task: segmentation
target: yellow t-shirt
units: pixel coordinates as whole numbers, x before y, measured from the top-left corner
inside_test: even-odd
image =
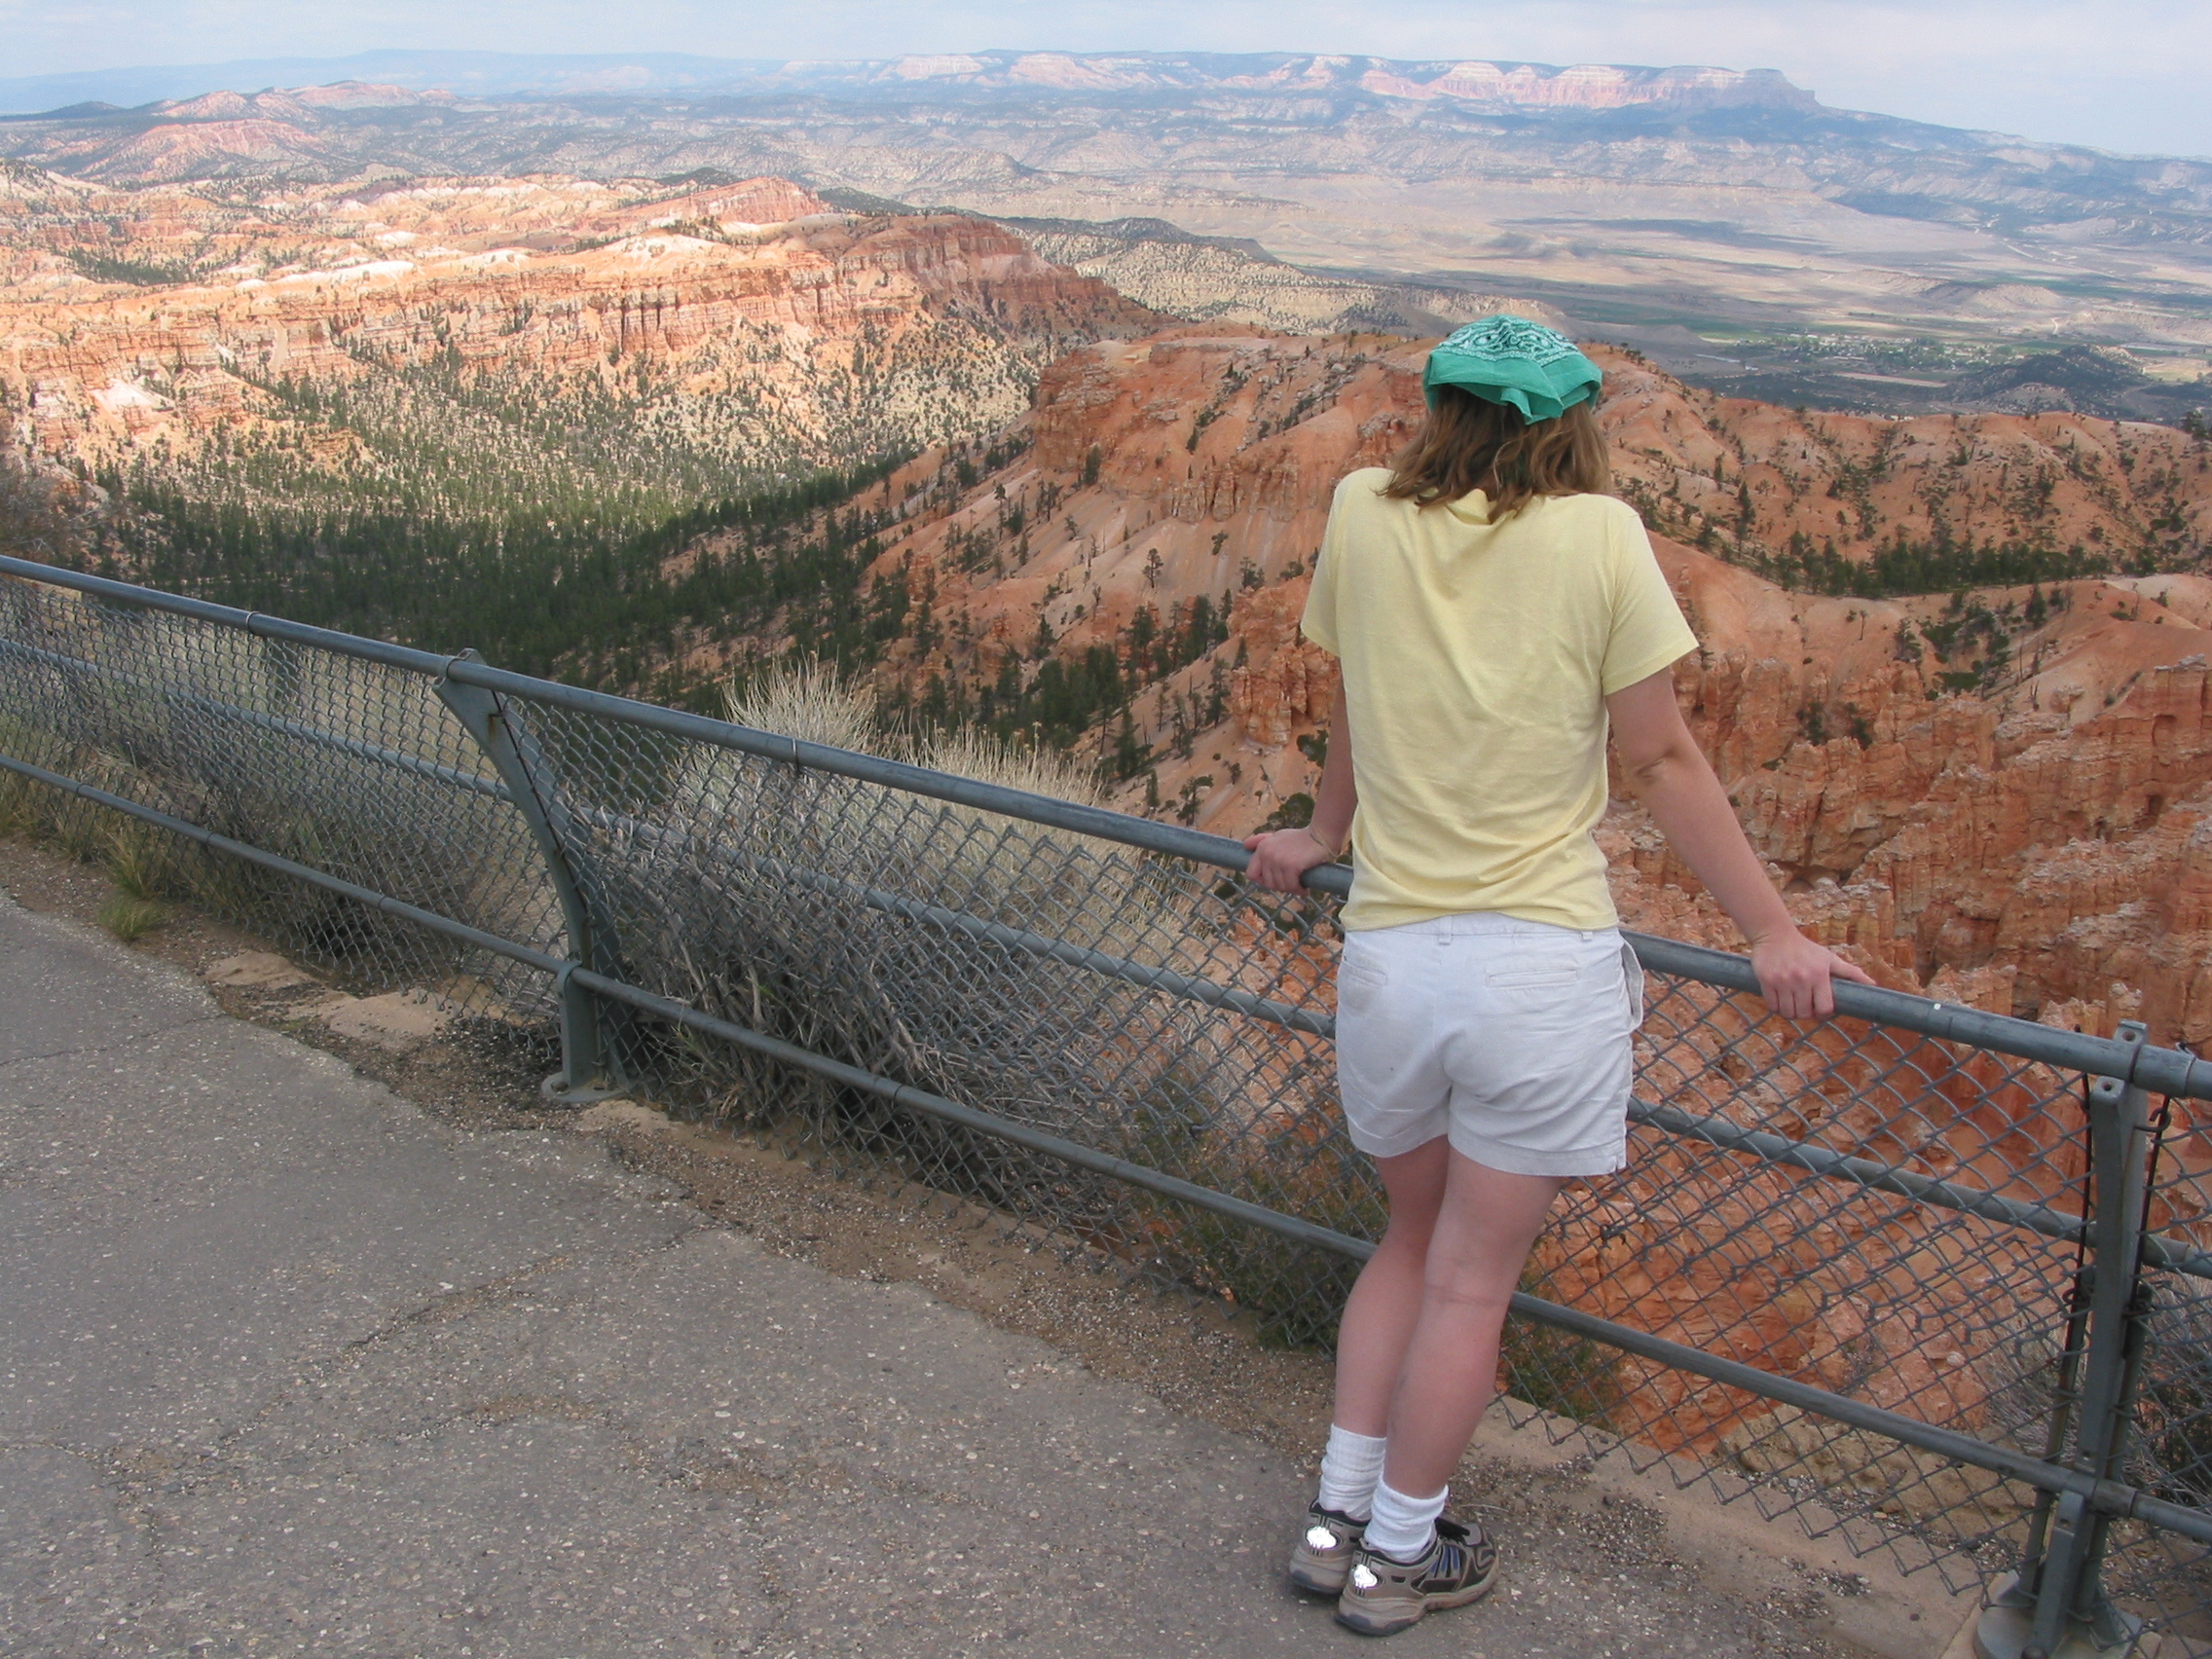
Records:
[[[1589,833],[1606,806],[1606,696],[1646,678],[1697,648],[1633,508],[1608,496],[1540,498],[1494,526],[1483,492],[1425,508],[1382,496],[1389,471],[1368,467],[1338,486],[1303,624],[1305,633],[1341,660],[1348,704],[1358,799],[1352,833],[1355,874],[1343,921],[1347,930],[1377,929],[1461,911],[1493,911],[1581,930],[1616,925],[1602,855]]]

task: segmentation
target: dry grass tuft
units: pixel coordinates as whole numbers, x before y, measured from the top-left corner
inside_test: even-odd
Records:
[[[1094,769],[1064,754],[1031,745],[1011,743],[986,730],[971,727],[938,733],[919,746],[915,758],[919,765],[995,785],[1088,805],[1104,805],[1104,793]]]
[[[863,683],[843,680],[834,664],[809,658],[771,672],[741,691],[734,680],[724,690],[725,717],[734,723],[804,741],[859,752],[886,755],[896,746],[888,745],[872,693]]]
[[[121,941],[129,943],[161,926],[168,919],[166,909],[156,902],[119,890],[111,894],[95,913],[95,923]]]
[[[123,897],[151,903],[157,901],[163,891],[176,884],[177,875],[165,833],[140,822],[127,819],[111,825],[105,834],[104,861],[112,881]]]
[[[982,727],[966,727],[936,732],[918,740],[884,723],[874,695],[865,682],[843,679],[835,665],[809,658],[779,669],[742,686],[734,679],[724,690],[725,717],[735,723],[801,740],[900,760],[985,783],[1088,805],[1103,805],[1104,793],[1094,768],[1053,750],[1005,739]]]

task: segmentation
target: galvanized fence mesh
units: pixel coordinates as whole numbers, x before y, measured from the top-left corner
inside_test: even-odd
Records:
[[[1548,1296],[1845,1396],[2042,1457],[2068,1316],[2084,1188],[2080,1080],[2041,1066],[1849,1019],[1799,1025],[1768,1018],[1756,1000],[1676,976],[1650,975],[1653,992],[1641,1037],[1630,1168],[1576,1192],[1543,1257]],[[1879,1542],[1909,1567],[1937,1561],[1955,1583],[2017,1554],[2034,1491],[1996,1475],[1680,1372],[1585,1349],[1565,1396],[1591,1402],[1629,1443],[1758,1476],[1759,1506],[1771,1512],[1817,1493],[1825,1526],[1842,1527],[1860,1548]],[[2059,1237],[2020,1224],[2043,1218]]]
[[[525,825],[478,747],[421,674],[159,612],[101,605],[14,581],[0,583],[0,749],[210,830],[534,947],[556,952],[564,946],[561,918]],[[422,987],[478,1012],[545,1013],[552,1005],[541,976],[302,883],[159,837],[62,796],[19,805],[77,850],[156,862],[166,883],[360,984]]]
[[[564,1057],[570,1098],[591,1082],[641,1089],[705,1118],[761,1128],[853,1172],[985,1203],[1108,1264],[1247,1310],[1280,1341],[1325,1343],[1383,1204],[1337,1112],[1332,1040],[1339,870],[1295,900],[1251,887],[1233,844],[348,637],[0,560],[0,804],[15,822],[128,863],[360,988],[420,987],[458,1019],[540,1037]],[[1846,1017],[1803,1025],[1769,1018],[1737,958],[1638,939],[1646,976],[1630,1167],[1571,1189],[1536,1254],[1506,1346],[1507,1407],[1595,1455],[1624,1457],[1965,1584],[2020,1574],[2001,1616],[2054,1641],[2070,1626],[2121,1645],[2156,1627],[2182,1652],[2210,1651],[2212,1496],[2212,1156],[2187,1096],[2212,1092],[2187,1056],[1870,991],[1845,998]],[[2160,1117],[2144,1086],[2175,1091]]]

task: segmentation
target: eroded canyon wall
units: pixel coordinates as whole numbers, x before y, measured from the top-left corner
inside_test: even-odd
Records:
[[[2140,1009],[2161,1040],[2212,1035],[2212,942],[2197,843],[2212,807],[2212,581],[2194,573],[2087,575],[1881,598],[1788,589],[1746,567],[1809,545],[1832,547],[1829,586],[1908,553],[1920,570],[1972,572],[2005,556],[2058,571],[2094,558],[2130,570],[2194,556],[2212,524],[2212,449],[2185,432],[2063,416],[1879,419],[1798,413],[1699,394],[1621,354],[1609,354],[1604,423],[1623,492],[1646,504],[1660,560],[1705,647],[1677,668],[1677,695],[1796,911],[1891,983],[2095,1028]],[[1119,799],[1231,834],[1297,809],[1315,779],[1334,668],[1296,627],[1333,486],[1346,470],[1386,459],[1418,418],[1419,350],[1380,337],[1310,339],[1192,328],[1071,352],[1040,384],[1025,456],[919,514],[874,568],[915,595],[926,622],[885,660],[885,682],[922,698],[1116,671],[1136,691],[1126,724],[1074,697],[1095,754],[1126,772]],[[1631,924],[1725,944],[1732,931],[1632,803],[1618,801],[1601,830]]]
[[[592,425],[628,434],[619,462],[644,469],[668,457],[739,477],[793,465],[835,465],[994,427],[1021,413],[1038,369],[1074,343],[1155,328],[1162,319],[1098,282],[1042,259],[1009,230],[962,214],[873,218],[833,212],[810,193],[776,177],[684,188],[557,176],[363,183],[233,200],[207,190],[111,191],[19,168],[0,197],[0,401],[13,440],[37,454],[166,468],[280,451],[287,465],[362,466],[362,446],[452,448],[455,462],[511,442],[519,455],[593,448]],[[253,466],[225,468],[223,485],[252,492]],[[350,398],[346,419],[331,414],[333,387]]]

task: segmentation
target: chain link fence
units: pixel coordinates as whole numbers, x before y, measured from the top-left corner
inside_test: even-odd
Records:
[[[1292,899],[1248,885],[1234,842],[443,658],[19,562],[0,559],[0,818],[131,867],[361,990],[420,989],[459,1025],[545,1044],[556,1098],[633,1088],[703,1119],[764,1132],[846,1171],[985,1204],[1111,1268],[1211,1297],[1284,1343],[1325,1343],[1384,1206],[1336,1110],[1332,1035],[1341,867]],[[1804,1025],[1768,1018],[1741,958],[1638,936],[1647,982],[1629,1168],[1571,1188],[1534,1257],[1507,1337],[1505,1410],[1593,1456],[1616,1456],[1993,1593],[1984,1652],[2124,1651],[2155,1629],[2170,1653],[2212,1654],[2212,1149],[2194,1117],[2212,1080],[2189,1055],[1850,986],[1839,1018]]]

